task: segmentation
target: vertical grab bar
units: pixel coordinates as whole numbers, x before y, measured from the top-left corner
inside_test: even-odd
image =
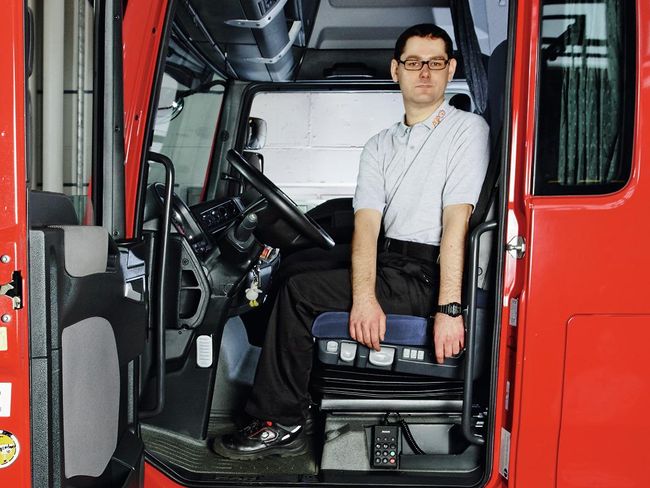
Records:
[[[156,326],[156,363],[157,395],[156,406],[149,410],[139,412],[139,418],[148,418],[160,414],[163,410],[165,402],[165,335],[164,302],[166,287],[167,261],[170,228],[171,210],[171,202],[174,183],[174,169],[172,161],[167,157],[159,153],[147,152],[147,159],[149,163],[157,163],[163,165],[165,169],[165,193],[161,242],[160,242],[158,262],[160,269],[157,289]]]
[[[465,356],[465,370],[463,396],[462,429],[464,437],[471,443],[477,445],[484,445],[485,439],[476,435],[472,431],[471,419],[472,415],[473,385],[474,350],[477,304],[477,297],[479,258],[480,240],[481,235],[489,231],[495,230],[498,226],[498,221],[490,221],[479,225],[471,232],[469,243],[470,256],[468,286],[468,310],[466,322],[467,334],[466,341],[467,353]]]

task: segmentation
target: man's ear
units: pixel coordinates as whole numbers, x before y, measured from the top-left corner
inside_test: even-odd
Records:
[[[390,69],[392,80],[396,83],[398,83],[398,64],[397,60],[393,59],[392,58],[391,63]]]
[[[449,62],[448,73],[448,81],[450,81],[453,79],[457,64],[457,62],[455,58],[451,58]]]

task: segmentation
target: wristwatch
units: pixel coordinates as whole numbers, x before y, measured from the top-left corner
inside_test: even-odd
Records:
[[[448,315],[452,317],[459,317],[462,313],[462,305],[457,302],[451,302],[451,303],[440,305],[438,305],[437,310],[438,313],[442,313]]]

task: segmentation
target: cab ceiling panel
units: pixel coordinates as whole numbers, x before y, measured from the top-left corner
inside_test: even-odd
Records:
[[[422,23],[435,23],[454,35],[449,8],[449,0],[324,0],[320,3],[312,35],[308,47],[312,49],[392,49],[396,39],[407,26]]]
[[[319,6],[312,34],[308,45],[309,49],[392,49],[396,38],[409,26],[422,23],[434,23],[448,32],[457,47],[450,8],[450,0],[322,0]],[[505,37],[507,26],[507,0],[468,0],[482,54],[488,55]]]
[[[315,8],[315,0],[183,0],[179,2],[175,20],[176,26],[183,34],[186,40],[214,67],[227,76],[252,80],[271,81],[281,81],[291,79],[300,56]]]
[[[452,34],[453,30],[448,0],[322,0],[319,4],[314,25],[300,70],[298,79],[349,78],[369,78],[390,79],[389,65],[395,40],[408,26],[421,23],[436,23]]]

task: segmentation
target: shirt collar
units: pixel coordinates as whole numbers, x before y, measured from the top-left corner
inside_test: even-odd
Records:
[[[450,105],[446,99],[445,99],[441,105],[428,117],[424,120],[411,126],[406,125],[405,120],[405,114],[399,123],[400,133],[401,135],[405,135],[411,129],[418,126],[422,126],[429,130],[433,130],[444,117],[448,116],[454,107]]]

